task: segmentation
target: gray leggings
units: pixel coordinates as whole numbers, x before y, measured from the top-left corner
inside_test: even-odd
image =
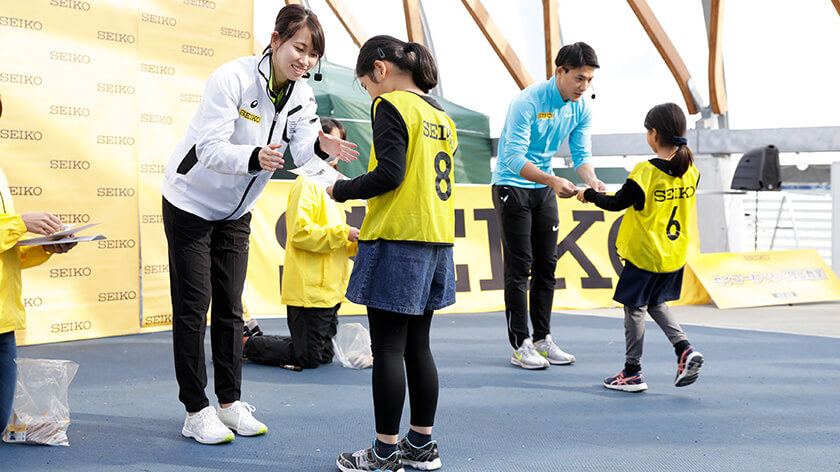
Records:
[[[624,306],[625,318],[626,363],[640,365],[643,347],[645,328],[645,314],[648,313],[659,326],[672,344],[688,339],[685,334],[665,303],[655,305],[638,307]]]

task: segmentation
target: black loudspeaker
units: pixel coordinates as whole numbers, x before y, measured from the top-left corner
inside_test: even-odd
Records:
[[[745,152],[737,165],[731,184],[731,189],[736,190],[767,191],[779,191],[781,186],[779,155],[778,149],[773,144]]]

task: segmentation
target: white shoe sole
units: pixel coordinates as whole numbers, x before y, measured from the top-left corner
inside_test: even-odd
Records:
[[[347,468],[342,465],[338,459],[337,458],[336,463],[337,468],[343,472],[358,472],[359,469],[355,469]],[[405,472],[404,468],[400,468],[394,472]]]
[[[635,385],[614,385],[603,383],[604,387],[613,390],[635,393],[643,392],[649,388],[646,383]]]
[[[228,426],[229,430],[230,429],[237,434],[244,437],[252,437],[262,435],[267,433],[267,427],[264,427],[255,432],[252,433],[248,432],[243,432],[235,428]]]
[[[417,462],[403,459],[403,464],[417,470],[435,470],[441,468],[442,464],[440,458],[436,458],[435,460],[428,462]]]
[[[534,366],[527,366],[523,364],[519,360],[514,357],[510,360],[511,364],[522,368],[528,370],[543,370],[548,368],[550,364],[551,363],[542,364],[544,365]]]
[[[704,361],[703,355],[698,352],[693,352],[686,360],[686,366],[682,376],[678,376],[675,380],[675,387],[681,387],[691,385],[697,380],[699,373]]]
[[[550,359],[546,357],[545,358],[550,364],[555,365],[569,365],[573,364],[576,360],[575,356],[571,356],[571,359],[566,361],[555,361]]]
[[[186,429],[182,428],[182,436],[195,439],[198,443],[209,445],[214,445],[223,444],[234,441],[235,437],[232,432],[225,437],[219,440],[213,441],[212,439],[211,441],[203,440],[196,435]]]

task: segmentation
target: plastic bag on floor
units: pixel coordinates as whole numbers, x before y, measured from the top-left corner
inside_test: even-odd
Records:
[[[369,333],[365,327],[359,323],[346,323],[339,326],[336,336],[332,340],[334,347],[336,357],[344,367],[355,369],[363,369],[372,366],[373,360],[372,352],[370,347],[371,341]]]
[[[68,388],[78,369],[78,363],[67,360],[35,359],[19,358],[16,361],[18,368],[18,375],[11,420],[3,433],[3,441],[10,443],[36,444],[58,446],[69,446],[67,435],[70,421],[69,417]]]

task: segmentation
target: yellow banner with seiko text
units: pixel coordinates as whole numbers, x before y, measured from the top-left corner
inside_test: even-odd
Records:
[[[840,301],[840,280],[827,265],[820,255],[813,249],[739,253],[721,253],[697,254],[689,258],[688,263],[696,274],[718,308],[738,308],[816,302]]]
[[[559,212],[557,276],[554,309],[573,309],[615,306],[612,296],[623,264],[615,253],[615,241],[622,213],[603,211],[592,205],[584,205],[573,199],[558,199]],[[500,234],[489,186],[457,185],[453,195],[456,211],[454,258],[456,273],[456,304],[441,311],[462,313],[504,311],[504,275]],[[271,315],[283,313],[285,309],[280,302],[283,258],[286,235],[285,210],[291,182],[270,182],[253,212],[250,256],[245,296],[252,315]],[[682,297],[676,304],[707,303],[708,296],[690,271],[686,269]],[[360,227],[366,206],[359,201],[345,202],[348,225]],[[364,314],[364,307],[347,302],[342,305],[340,314]],[[696,241],[692,250],[696,251]]]
[[[82,243],[67,254],[56,255],[41,266],[23,272],[27,329],[16,333],[19,345],[138,333],[142,326],[158,325],[168,328],[170,319],[167,252],[161,221],[160,181],[166,161],[192,115],[208,75],[223,62],[251,53],[253,10],[252,0],[42,0],[0,2],[0,91],[3,101],[3,115],[0,119],[0,165],[8,178],[17,212],[49,211],[68,224],[101,223],[81,234],[105,234],[106,240]]]

